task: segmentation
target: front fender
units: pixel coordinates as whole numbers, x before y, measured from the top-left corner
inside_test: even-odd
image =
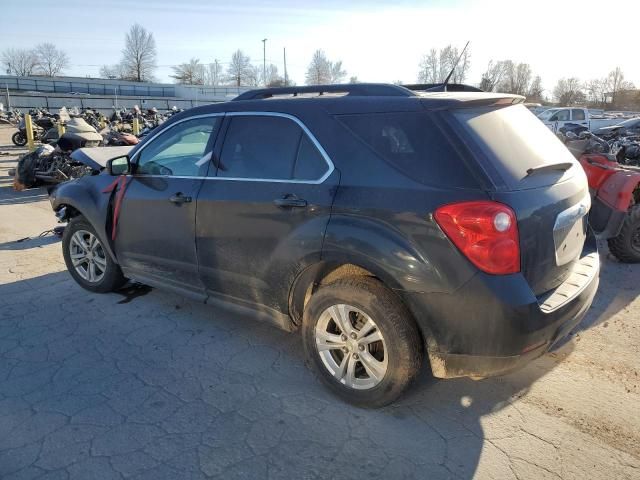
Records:
[[[117,259],[112,247],[110,236],[106,230],[109,213],[109,206],[110,194],[101,192],[113,181],[114,177],[102,174],[93,176],[88,176],[60,184],[50,192],[49,197],[53,210],[57,212],[62,206],[71,207],[85,217],[94,228],[98,237],[113,261],[117,263]]]

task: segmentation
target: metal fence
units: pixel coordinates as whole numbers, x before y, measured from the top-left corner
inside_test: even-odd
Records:
[[[23,94],[10,93],[8,101],[4,92],[0,91],[0,99],[4,104],[6,108],[16,108],[25,113],[30,109],[37,108],[45,108],[53,112],[63,107],[71,108],[75,107],[95,109],[106,115],[112,114],[114,107],[131,109],[136,104],[142,109],[146,109],[154,107],[161,111],[169,110],[174,106],[185,109],[214,102],[210,101],[200,101],[175,98],[151,97],[124,97],[104,96],[59,94],[61,95]]]
[[[98,95],[138,96],[161,97],[176,97],[175,86],[166,86],[159,84],[137,84],[112,82],[89,79],[85,80],[79,79],[55,79],[27,77],[0,76],[0,87],[4,89],[23,91],[30,91],[60,93],[74,93]]]

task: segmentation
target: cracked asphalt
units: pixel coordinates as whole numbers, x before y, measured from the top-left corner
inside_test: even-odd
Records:
[[[0,479],[184,479],[215,478],[324,479],[328,478],[523,479],[640,479],[640,265],[623,265],[612,259],[603,243],[601,287],[591,311],[562,346],[517,373],[495,379],[434,381],[425,370],[410,391],[398,403],[378,411],[350,407],[331,396],[305,368],[300,339],[270,326],[155,290],[133,288],[109,295],[90,294],[77,286],[66,272],[57,238],[36,236],[56,224],[43,189],[13,192],[7,172],[20,152],[9,145],[10,128],[0,129],[0,171]]]

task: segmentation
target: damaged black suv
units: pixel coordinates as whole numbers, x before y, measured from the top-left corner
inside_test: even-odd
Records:
[[[63,253],[69,272],[81,286],[96,293],[120,289],[128,279],[175,291],[201,301],[249,313],[291,331],[300,330],[309,364],[332,390],[351,403],[379,407],[396,399],[416,375],[426,354],[435,377],[486,376],[506,373],[541,355],[576,325],[590,305],[598,285],[599,261],[595,241],[585,221],[591,203],[584,171],[555,136],[524,107],[520,96],[477,92],[418,92],[394,85],[358,84],[353,85],[255,90],[242,94],[234,101],[195,108],[175,116],[129,152],[105,162],[109,149],[84,149],[78,153],[105,165],[102,173],[65,183],[51,193],[52,206],[61,220],[69,222],[63,237]]]

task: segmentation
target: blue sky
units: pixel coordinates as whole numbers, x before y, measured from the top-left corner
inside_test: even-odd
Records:
[[[29,47],[44,41],[51,41],[67,52],[73,64],[66,73],[81,76],[97,76],[100,65],[116,63],[119,59],[125,32],[131,24],[138,22],[154,33],[157,45],[159,67],[156,75],[160,81],[170,81],[171,66],[195,57],[207,64],[216,58],[225,64],[235,49],[241,48],[257,64],[262,65],[262,38],[267,38],[267,62],[275,63],[282,74],[282,49],[286,46],[289,75],[300,84],[304,82],[304,72],[314,50],[322,47],[331,60],[341,60],[348,73],[364,81],[394,81],[415,82],[421,55],[433,47],[441,48],[450,43],[460,46],[471,39],[472,66],[468,82],[477,83],[489,59],[510,59],[530,63],[535,73],[540,74],[548,93],[559,77],[577,76],[584,80],[603,76],[617,65],[622,67],[628,79],[640,86],[640,63],[638,59],[638,36],[628,24],[624,30],[618,26],[640,13],[640,2],[619,0],[568,2],[546,0],[530,1],[381,1],[271,1],[237,0],[230,2],[198,0],[111,0],[104,2],[69,0],[55,2],[50,0],[2,0],[0,50],[10,46]],[[599,15],[611,11],[609,36]]]

